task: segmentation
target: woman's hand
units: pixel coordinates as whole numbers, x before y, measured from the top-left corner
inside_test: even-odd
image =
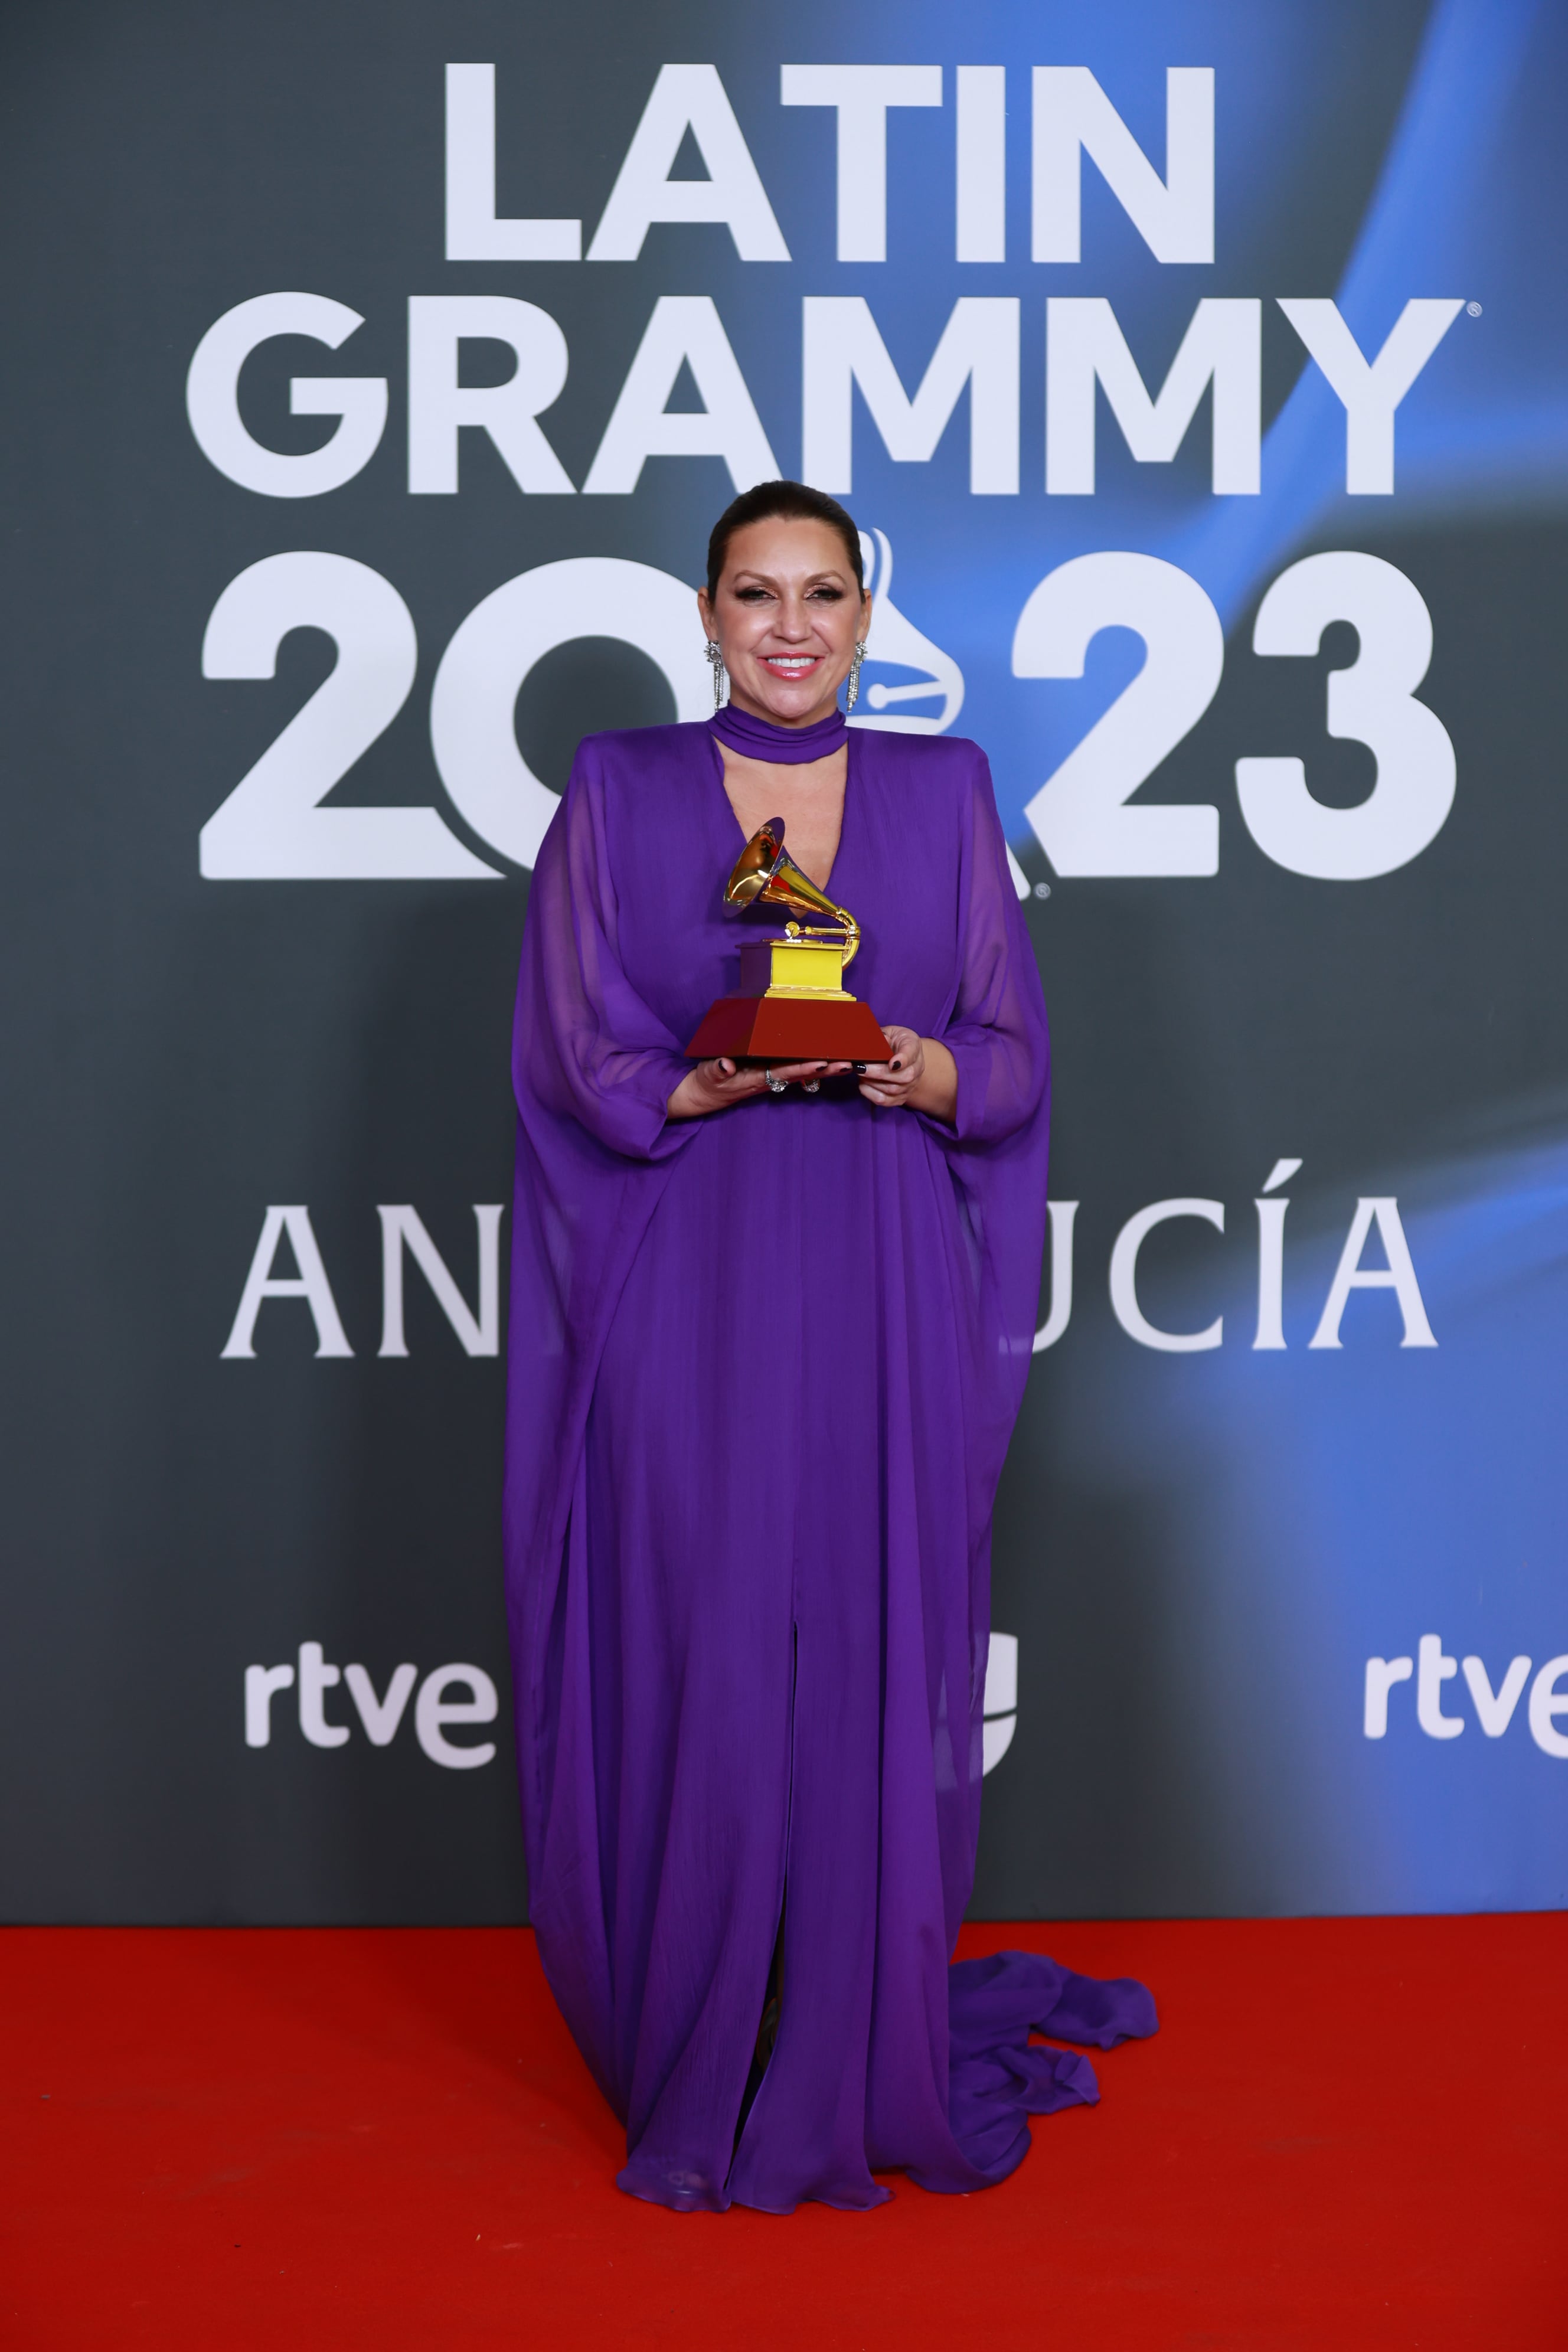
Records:
[[[950,1124],[956,1114],[957,1070],[952,1054],[940,1041],[921,1038],[910,1029],[882,1024],[893,1052],[887,1063],[855,1066],[863,1071],[859,1089],[862,1097],[877,1108],[907,1108],[922,1111]]]
[[[667,1117],[671,1119],[700,1118],[767,1093],[769,1076],[785,1085],[813,1086],[824,1077],[856,1069],[862,1097],[877,1108],[910,1108],[951,1123],[956,1112],[957,1072],[952,1055],[938,1040],[924,1039],[908,1027],[883,1026],[893,1052],[887,1063],[864,1065],[823,1060],[772,1065],[771,1070],[742,1066],[727,1055],[700,1061],[689,1071],[667,1100]]]
[[[770,1091],[764,1068],[742,1067],[731,1057],[722,1056],[698,1062],[667,1099],[667,1118],[677,1119],[701,1117]],[[811,1086],[827,1076],[842,1074],[851,1068],[848,1063],[822,1060],[771,1066],[773,1080]]]

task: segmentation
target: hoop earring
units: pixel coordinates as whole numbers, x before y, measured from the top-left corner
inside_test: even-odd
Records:
[[[723,706],[727,696],[728,681],[721,648],[717,640],[710,638],[706,644],[706,656],[711,667],[714,697],[714,707],[716,711]]]
[[[856,640],[852,660],[847,677],[847,709],[852,710],[858,699],[861,665],[867,649],[867,642],[864,638]]]

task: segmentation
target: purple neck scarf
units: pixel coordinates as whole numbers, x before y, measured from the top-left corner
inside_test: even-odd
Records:
[[[777,726],[727,703],[715,712],[710,723],[713,734],[739,753],[762,761],[794,764],[816,761],[833,752],[847,741],[847,721],[837,708],[827,718],[805,729]]]

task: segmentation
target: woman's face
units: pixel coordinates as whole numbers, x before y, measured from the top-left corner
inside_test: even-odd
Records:
[[[736,706],[779,724],[805,726],[828,715],[850,665],[855,643],[868,628],[872,599],[861,595],[842,540],[831,527],[813,520],[770,517],[732,533],[715,601],[700,590],[699,604],[705,629],[720,645]]]

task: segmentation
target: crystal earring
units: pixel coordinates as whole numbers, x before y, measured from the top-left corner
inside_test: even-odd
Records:
[[[722,707],[726,698],[728,683],[721,647],[717,640],[710,638],[706,645],[706,657],[711,666],[715,711]]]
[[[852,660],[847,677],[847,709],[853,709],[858,695],[861,665],[867,649],[867,641],[861,638],[856,640]]]

